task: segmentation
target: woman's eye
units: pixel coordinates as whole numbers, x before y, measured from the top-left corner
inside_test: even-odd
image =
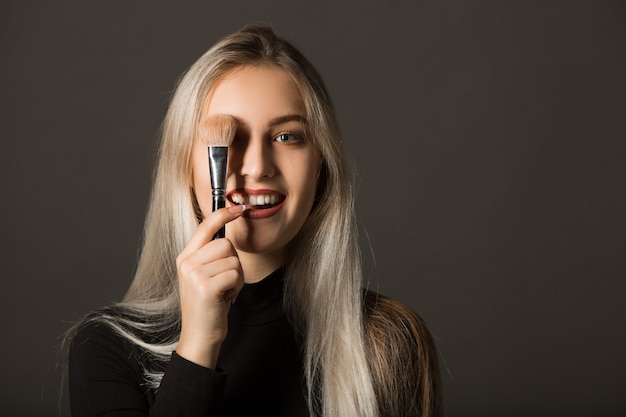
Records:
[[[277,142],[286,143],[295,143],[302,142],[302,138],[300,135],[292,133],[282,133],[278,135],[273,139]]]

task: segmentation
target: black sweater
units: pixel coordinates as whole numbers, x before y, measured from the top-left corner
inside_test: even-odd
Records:
[[[303,369],[302,344],[282,311],[282,271],[278,270],[257,284],[245,284],[229,314],[229,329],[218,360],[218,370],[211,370],[188,361],[174,353],[165,369],[165,374],[157,392],[145,386],[142,373],[142,362],[145,356],[138,347],[123,339],[106,325],[90,323],[80,328],[72,342],[69,361],[69,383],[72,415],[76,417],[95,416],[135,417],[144,416],[212,416],[288,416],[293,417],[308,416]]]

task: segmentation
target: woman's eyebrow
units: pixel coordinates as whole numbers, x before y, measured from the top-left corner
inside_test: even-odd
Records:
[[[274,127],[279,126],[286,123],[295,121],[300,123],[304,125],[308,124],[308,123],[305,117],[299,114],[288,114],[290,115],[281,116],[271,119],[268,124],[269,127]],[[233,116],[239,128],[243,128],[243,129],[247,128],[247,123],[239,117]]]
[[[295,121],[299,122],[303,124],[307,124],[307,121],[305,117],[299,114],[292,114],[288,115],[282,116],[270,120],[269,125],[270,127],[274,127],[288,122]]]

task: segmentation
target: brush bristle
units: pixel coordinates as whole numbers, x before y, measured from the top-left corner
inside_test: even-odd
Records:
[[[230,146],[235,136],[237,128],[236,120],[232,116],[226,115],[212,115],[207,117],[201,122],[200,135],[207,146]]]

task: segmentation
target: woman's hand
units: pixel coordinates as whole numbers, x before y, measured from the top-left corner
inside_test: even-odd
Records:
[[[182,327],[177,352],[180,356],[194,363],[215,369],[221,345],[227,334],[227,318],[230,306],[237,296],[244,283],[243,272],[236,252],[230,241],[224,238],[212,240],[216,232],[227,223],[238,218],[245,209],[243,205],[217,210],[206,217],[193,235],[185,248],[177,258],[177,264],[180,298]]]

